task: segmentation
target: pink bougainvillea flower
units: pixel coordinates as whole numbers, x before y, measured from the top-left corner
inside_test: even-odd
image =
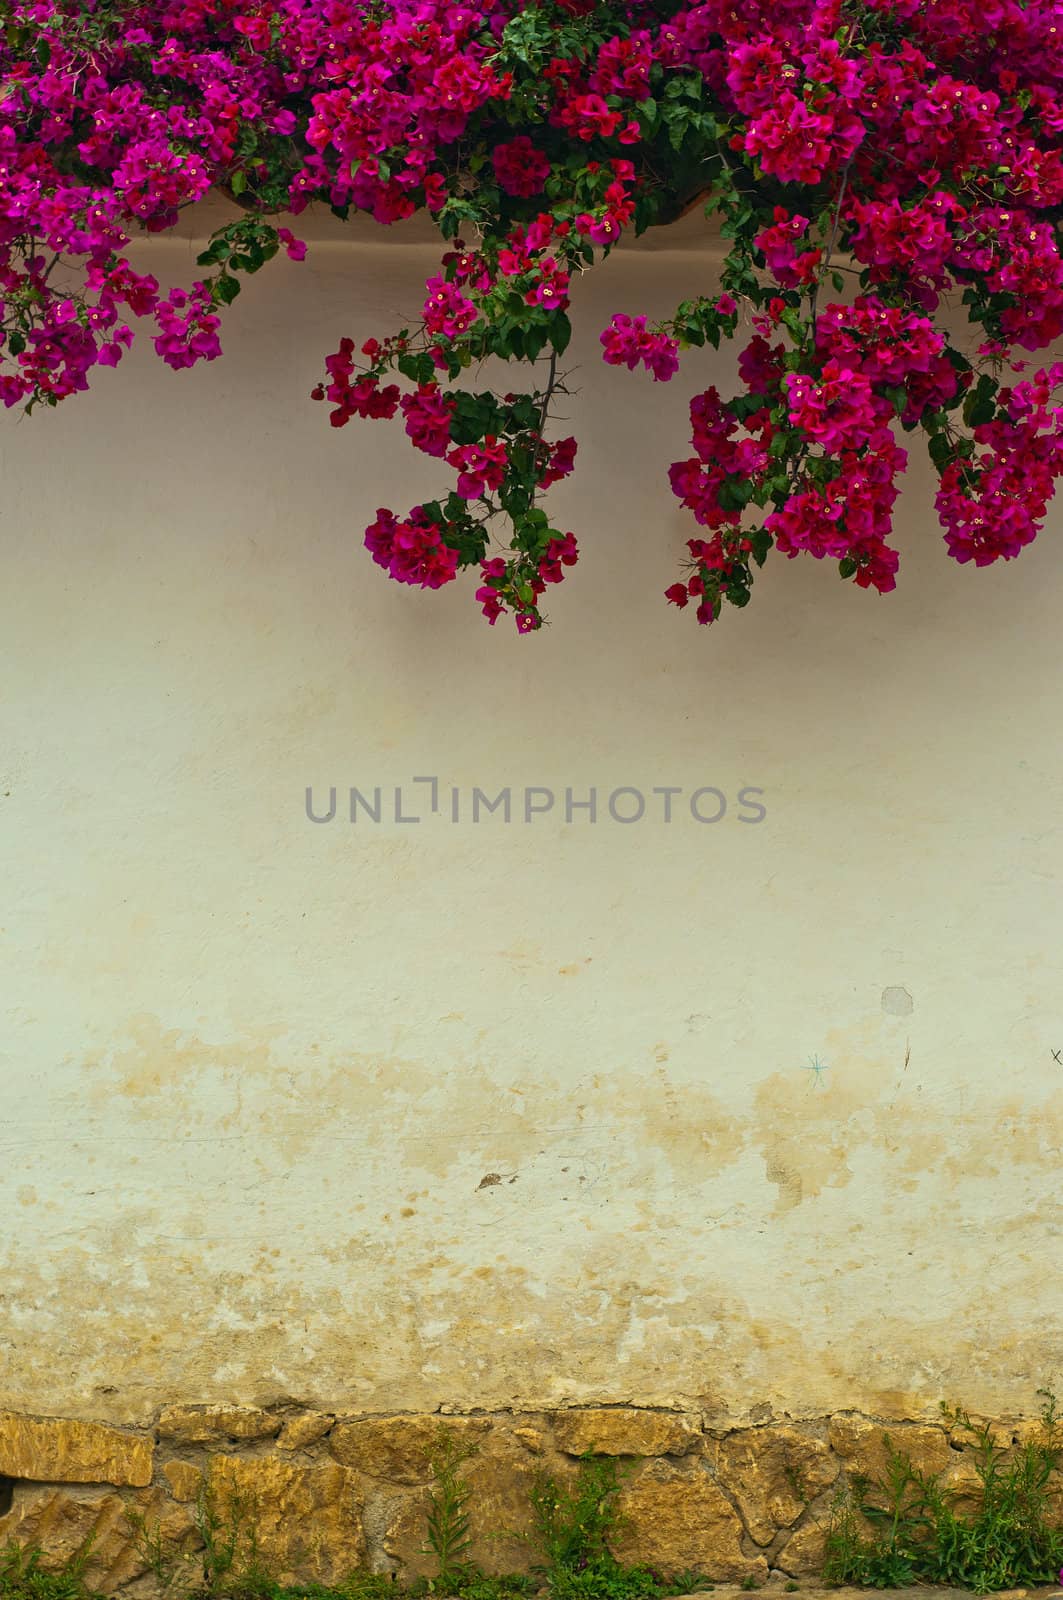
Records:
[[[265,7],[207,3],[71,6],[64,0],[10,0],[0,35],[0,397],[5,407],[52,406],[90,388],[97,369],[120,366],[142,318],[158,358],[177,371],[219,358],[224,317],[243,280],[279,250],[302,261],[307,243],[273,218],[317,205],[389,226],[427,210],[448,246],[401,330],[341,339],[313,390],[333,425],[399,417],[414,448],[456,470],[458,482],[402,519],[381,510],[365,536],[374,558],[396,581],[434,589],[469,568],[487,620],[509,613],[523,634],[541,628],[540,599],[576,562],[576,535],[556,533],[540,500],[575,468],[575,439],[553,437],[568,373],[570,286],[632,231],[670,220],[706,200],[727,218],[729,242],[720,288],[655,319],[617,312],[599,338],[605,362],[670,380],[680,353],[734,336],[746,307],[751,321],[730,399],[709,384],[690,399],[690,435],[667,479],[698,529],[666,600],[704,625],[748,601],[757,566],[769,555],[832,561],[854,587],[887,594],[898,580],[892,521],[909,443],[927,449],[938,477],[935,505],[949,555],[974,568],[1016,558],[1039,534],[1063,471],[1063,367],[1036,355],[1063,336],[1063,37],[1057,0],[867,0],[857,29],[840,21],[838,0],[648,7],[639,0],[569,0],[529,13],[507,1],[373,0],[318,7],[286,0]],[[214,187],[236,203],[191,272],[177,253],[165,286],[128,259],[134,235],[166,233]],[[477,374],[497,358],[521,361],[530,375],[521,394],[479,388]],[[485,555],[500,529],[502,556]]]

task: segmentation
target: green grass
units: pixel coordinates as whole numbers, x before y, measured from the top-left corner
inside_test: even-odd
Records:
[[[357,1571],[343,1581],[333,1585],[314,1584],[296,1585],[281,1584],[267,1576],[258,1578],[253,1589],[239,1588],[234,1592],[244,1600],[390,1600],[404,1591],[388,1575]]]
[[[609,1541],[624,1529],[617,1501],[624,1480],[636,1463],[622,1467],[614,1458],[589,1455],[581,1457],[579,1475],[570,1489],[546,1474],[538,1476],[531,1495],[535,1537],[542,1559],[536,1569],[553,1600],[655,1600],[712,1587],[699,1573],[686,1571],[668,1580],[646,1565],[625,1566],[613,1556]]]
[[[152,1524],[131,1507],[125,1513],[134,1548],[149,1570],[163,1594],[183,1600],[273,1600],[281,1591],[261,1556],[258,1543],[258,1507],[254,1497],[241,1491],[233,1478],[219,1490],[214,1484],[205,1484],[197,1496],[192,1517],[200,1545],[192,1550],[166,1541],[158,1524]]]
[[[1009,1452],[995,1442],[990,1424],[975,1424],[966,1411],[941,1405],[945,1422],[970,1443],[978,1481],[975,1510],[960,1511],[960,1491],[950,1491],[940,1474],[922,1474],[885,1434],[887,1469],[882,1479],[854,1478],[849,1491],[835,1503],[828,1537],[824,1577],[828,1582],[882,1588],[919,1584],[949,1585],[983,1594],[1006,1589],[1057,1583],[1063,1560],[1063,1529],[1058,1520],[1063,1437],[1053,1394],[1042,1389],[1041,1435]]]
[[[456,1596],[460,1600],[525,1600],[536,1592],[536,1585],[530,1577],[524,1574],[487,1575],[472,1563],[454,1577],[454,1587],[445,1591],[448,1596]],[[419,1600],[419,1597],[430,1592],[443,1593],[434,1580],[423,1580],[414,1583],[407,1592],[412,1600]],[[393,1583],[391,1592],[403,1594],[401,1586]]]
[[[35,1547],[24,1547],[11,1541],[0,1552],[0,1600],[85,1600],[94,1593],[84,1581],[84,1570],[91,1553],[90,1547],[84,1547],[58,1571],[42,1568],[42,1551]]]

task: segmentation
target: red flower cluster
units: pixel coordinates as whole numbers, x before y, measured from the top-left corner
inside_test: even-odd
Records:
[[[313,392],[314,398],[331,402],[334,408],[329,415],[332,427],[342,427],[354,416],[386,419],[394,416],[400,403],[400,389],[394,384],[381,388],[376,376],[369,373],[351,382],[355,368],[353,340],[346,338],[341,341],[338,351],[327,358],[325,364],[331,380],[327,385],[319,385]]]
[[[621,313],[613,316],[611,326],[600,335],[606,362],[613,365],[626,364],[631,371],[640,363],[653,374],[655,381],[667,381],[679,370],[678,343],[664,332],[653,333],[648,331],[646,316],[631,317]]]
[[[492,155],[492,163],[501,188],[509,195],[519,197],[530,197],[541,193],[551,169],[549,160],[532,142],[527,136],[522,136],[496,147]]]
[[[446,544],[439,524],[427,520],[423,507],[416,507],[405,521],[400,521],[387,509],[378,510],[376,521],[366,530],[365,543],[375,562],[386,569],[390,577],[401,583],[436,589],[455,578],[458,565],[458,550]]]

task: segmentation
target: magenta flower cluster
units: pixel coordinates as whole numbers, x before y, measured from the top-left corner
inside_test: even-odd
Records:
[[[53,405],[88,387],[96,369],[119,366],[143,321],[159,358],[176,371],[219,357],[225,312],[244,280],[278,253],[302,261],[306,242],[274,220],[316,203],[390,224],[426,208],[451,245],[427,283],[417,325],[386,337],[343,338],[315,391],[335,428],[357,419],[400,419],[413,446],[454,472],[446,494],[401,516],[381,508],[364,536],[373,559],[401,583],[437,589],[471,568],[486,619],[510,614],[521,633],[541,626],[540,597],[576,564],[576,536],[552,526],[540,500],[575,469],[576,440],[548,438],[553,399],[563,392],[571,283],[631,233],[705,203],[723,219],[729,247],[720,282],[661,321],[619,311],[599,337],[604,361],[672,380],[685,350],[740,335],[738,392],[728,399],[711,386],[690,401],[692,455],[670,467],[671,488],[701,530],[667,599],[711,623],[727,603],[743,606],[768,551],[834,560],[843,579],[882,593],[895,587],[899,563],[893,512],[911,445],[922,439],[939,474],[936,507],[950,556],[979,567],[1015,557],[1038,535],[1063,468],[1063,362],[1024,359],[1063,338],[1063,13],[1058,0],[563,0],[541,9],[492,0],[82,0],[9,0],[0,37],[0,397],[6,407]],[[163,233],[214,188],[235,205],[187,281],[167,285],[133,267],[127,249],[136,232]],[[529,389],[505,395],[469,386],[485,358],[532,363]]]
[[[633,318],[625,314],[614,314],[609,328],[600,335],[605,361],[610,364],[623,364],[633,371],[640,363],[653,374],[655,381],[666,381],[679,370],[678,342],[664,333],[647,331],[647,317],[639,315]]]

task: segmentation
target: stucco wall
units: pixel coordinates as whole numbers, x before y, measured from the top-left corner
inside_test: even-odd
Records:
[[[3,421],[2,953],[4,1114],[0,1126],[0,1407],[137,1424],[173,1401],[311,1404],[367,1412],[610,1402],[694,1407],[711,1423],[846,1409],[920,1418],[944,1395],[985,1411],[1023,1413],[1060,1365],[1061,866],[1062,510],[1022,561],[977,574],[946,559],[918,443],[900,508],[901,588],[884,599],[839,584],[833,568],[772,558],[748,611],[702,631],[660,598],[693,529],[667,490],[666,465],[686,452],[689,393],[733,378],[733,353],[694,352],[668,387],[602,365],[596,337],[614,309],[663,311],[712,277],[712,250],[634,247],[576,288],[578,470],[554,495],[585,556],[550,602],[551,627],[528,640],[481,622],[467,581],[432,596],[390,585],[361,547],[361,531],[381,504],[403,511],[450,476],[410,449],[399,424],[354,424],[337,434],[306,395],[340,335],[380,333],[416,311],[431,244],[334,241],[326,227],[305,264],[273,263],[231,309],[223,361],[173,375],[144,347],[59,412]],[[450,820],[450,791],[513,789],[515,819]],[[155,240],[142,254],[162,277],[191,274],[192,243]],[[344,820],[349,786],[383,789],[383,821]],[[641,823],[614,822],[607,796],[622,785],[648,796]],[[686,799],[704,785],[728,797],[726,817],[699,824]],[[306,787],[340,791],[336,821],[307,821]],[[523,822],[522,795],[552,789],[555,809]],[[742,787],[762,789],[763,822],[740,821]],[[564,808],[596,787],[600,817]],[[654,787],[682,789],[669,824]],[[439,779],[440,812],[411,779]],[[394,821],[395,786],[419,824]]]

